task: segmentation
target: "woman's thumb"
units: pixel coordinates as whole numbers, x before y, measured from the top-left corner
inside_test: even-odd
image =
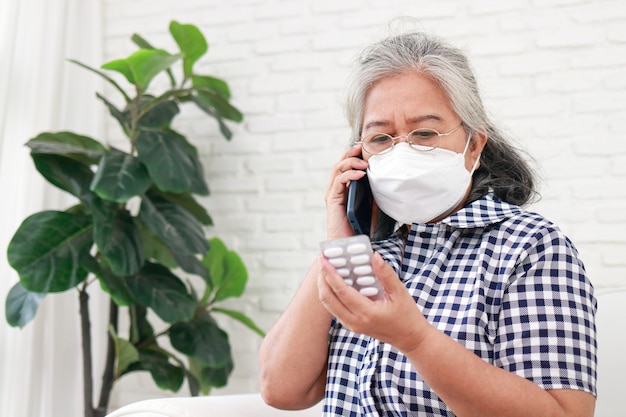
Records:
[[[394,270],[382,257],[378,252],[374,252],[372,259],[372,267],[374,274],[379,280],[385,292],[389,293],[393,292],[393,288],[397,285],[398,277]]]

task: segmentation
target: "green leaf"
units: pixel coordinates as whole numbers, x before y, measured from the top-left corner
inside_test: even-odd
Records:
[[[238,297],[242,295],[246,286],[248,277],[245,265],[237,253],[233,251],[228,250],[222,241],[218,238],[212,238],[210,241],[211,248],[205,256],[203,262],[209,270],[211,281],[215,287],[216,292],[215,297],[215,301],[219,301],[232,297]]]
[[[125,279],[114,274],[107,268],[101,268],[101,269],[98,275],[100,285],[103,291],[107,293],[118,306],[130,306],[134,301],[128,292]]]
[[[218,123],[221,134],[228,140],[232,140],[232,132],[228,126],[223,120],[221,117],[217,116],[216,115],[216,119]]]
[[[164,243],[162,239],[139,219],[135,219],[137,227],[140,233],[144,250],[145,258],[152,260],[171,269],[175,268],[179,265],[174,258],[170,247]]]
[[[81,258],[80,262],[82,267],[89,273],[99,276],[102,272],[102,267],[96,258],[90,254],[84,254]],[[70,208],[65,211],[69,213],[73,213],[86,214],[79,210],[83,205],[78,205]]]
[[[166,268],[160,265],[151,263],[146,263],[139,273],[127,278],[127,283],[129,291],[133,298],[138,302],[151,309],[164,321],[170,323],[175,323],[181,321],[188,321],[193,317],[196,305],[196,301],[188,292],[183,282]]]
[[[260,337],[265,337],[265,332],[254,323],[253,320],[241,312],[229,309],[219,307],[215,307],[211,309],[213,311],[222,313],[238,321],[250,329],[257,333]]]
[[[122,277],[115,275],[110,268],[102,265],[93,257],[87,257],[82,260],[90,259],[91,267],[88,263],[86,267],[88,271],[98,277],[98,281],[103,291],[108,294],[115,303],[119,306],[130,306],[134,301],[128,292],[128,288],[126,286],[126,280]]]
[[[225,274],[221,280],[221,284],[215,296],[215,301],[218,301],[233,297],[238,297],[242,295],[245,289],[247,282],[248,276],[246,268],[243,262],[237,253],[230,251],[224,257],[225,268],[224,269]]]
[[[167,69],[174,63],[182,57],[179,55],[171,55],[164,50],[156,49],[149,50],[147,49],[140,49],[124,59],[120,59],[109,62],[101,66],[101,68],[115,71],[120,73],[126,78],[128,82],[134,85],[141,91],[146,91],[153,78],[161,72]]]
[[[138,134],[136,145],[139,159],[146,167],[151,177],[158,188],[163,191],[175,193],[181,193],[190,192],[203,195],[208,194],[208,188],[204,179],[203,169],[195,148],[182,136],[171,130],[141,129]]]
[[[195,255],[184,255],[173,253],[175,259],[180,268],[186,272],[197,275],[203,278],[206,282],[210,282],[208,270],[205,266],[202,261],[198,259]]]
[[[208,270],[211,280],[212,288],[219,288],[225,275],[225,264],[223,260],[228,250],[224,243],[218,238],[209,239],[210,248],[203,258],[202,261]]]
[[[195,87],[202,87],[208,89],[213,90],[221,95],[224,99],[229,100],[231,97],[231,93],[228,84],[223,80],[212,76],[192,75],[192,85]]]
[[[99,75],[111,84],[121,93],[127,103],[130,101],[130,97],[126,93],[119,85],[119,84],[103,72],[96,69],[90,67],[78,61],[69,59],[69,61],[83,68],[95,73]]]
[[[110,114],[117,120],[126,136],[129,136],[129,132],[131,121],[130,113],[128,111],[124,112],[119,109],[105,97],[98,93],[95,95],[106,105],[109,110]],[[130,99],[126,102],[130,104]]]
[[[197,360],[202,366],[219,367],[227,365],[232,360],[230,346],[226,332],[219,328],[215,321],[211,318],[209,314],[205,313],[199,315],[191,321],[183,323],[177,323],[171,328],[169,333],[172,346],[179,351]]]
[[[18,282],[12,287],[7,296],[5,305],[6,317],[7,322],[13,327],[18,327],[22,328],[34,318],[38,308],[45,295],[44,293],[31,292],[27,290]]]
[[[94,240],[100,251],[105,257],[113,273],[119,276],[125,276],[133,274],[140,270],[145,261],[141,237],[129,212],[115,204],[98,199],[93,201],[92,212],[94,223]]]
[[[89,137],[76,134],[71,132],[64,131],[55,133],[49,132],[42,133],[25,143],[31,150],[31,154],[46,154],[61,155],[89,165],[97,164],[101,156],[107,152],[107,149],[97,141]]]
[[[226,124],[221,116],[206,102],[197,96],[195,95],[191,95],[190,98],[198,107],[206,113],[215,118],[218,123],[221,132],[224,137],[228,140],[232,139],[232,132]]]
[[[144,49],[157,49],[151,45],[148,41],[138,34],[133,34],[131,38],[132,42],[136,44],[139,48]],[[170,83],[173,88],[176,84],[176,81],[172,72],[170,68],[169,67],[166,71],[170,79]]]
[[[217,387],[217,388],[226,386],[228,379],[234,368],[234,364],[231,359],[231,361],[225,365],[221,367],[205,367],[201,369],[200,374],[200,378],[201,388],[203,392],[207,392],[211,387]]]
[[[210,89],[202,88],[197,88],[197,97],[216,113],[223,118],[237,122],[241,122],[243,119],[242,113],[220,94]]]
[[[162,265],[172,268],[180,267],[183,271],[197,275],[201,277],[206,281],[209,281],[208,271],[202,262],[194,255],[184,255],[172,252],[169,246],[164,243],[162,239],[140,221],[138,221],[139,229],[141,234],[146,258],[151,259]]]
[[[150,186],[152,182],[150,177],[146,169],[139,159],[127,153],[112,148],[109,152],[102,157],[96,174],[91,184],[91,190],[103,199],[119,203],[123,203],[135,196],[143,194]]]
[[[128,341],[117,336],[112,326],[109,326],[109,335],[113,338],[115,347],[117,362],[117,370],[116,375],[119,376],[133,363],[139,361],[139,353],[135,346]]]
[[[169,28],[170,32],[178,45],[183,55],[183,67],[185,77],[190,77],[193,71],[192,69],[195,62],[208,51],[208,45],[205,38],[198,28],[191,24],[181,24],[176,21],[171,21]]]
[[[213,225],[212,219],[204,207],[195,200],[191,194],[187,193],[175,194],[176,193],[163,192],[157,191],[158,195],[171,202],[179,205],[183,207],[195,217],[199,221],[203,224],[209,226]]]
[[[18,272],[22,285],[29,291],[42,293],[53,292],[60,292],[76,286],[86,278],[87,272],[81,265],[81,257],[87,255],[92,244],[92,227],[91,218],[85,216],[56,211],[44,211],[27,217],[16,232],[9,244],[7,254],[10,265]]]
[[[120,338],[116,338],[117,364],[117,374],[119,375],[128,368],[131,363],[136,362],[139,358],[139,354],[136,348],[132,344],[125,340]]]
[[[168,128],[171,124],[174,118],[180,111],[178,104],[172,99],[160,101],[152,96],[147,95],[142,97],[140,109],[143,113],[147,107],[150,109],[141,116],[138,122],[138,127],[149,128]]]
[[[141,370],[149,371],[154,381],[159,388],[165,390],[170,390],[176,393],[181,387],[184,380],[184,373],[183,369],[170,363],[168,356],[160,352],[148,349],[139,349],[139,361],[129,365],[125,373]]]
[[[37,154],[33,153],[31,156],[37,170],[47,181],[61,189],[81,199],[86,198],[90,191],[90,184],[94,175],[89,166],[83,163],[64,156],[51,154]]]
[[[206,239],[201,224],[187,211],[178,205],[163,199],[156,196],[143,196],[142,200],[139,218],[169,246],[173,252],[184,255],[201,254],[205,254],[209,248],[209,243]]]
[[[131,41],[141,49],[157,49],[151,45],[148,41],[138,34],[133,34],[131,37]]]

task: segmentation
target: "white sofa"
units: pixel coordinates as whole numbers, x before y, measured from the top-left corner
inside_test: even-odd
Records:
[[[626,313],[626,288],[610,290],[605,290],[598,293],[598,310],[596,319],[598,346],[598,394],[595,417],[619,417],[626,416]]]
[[[322,413],[322,402],[306,410],[292,411],[279,410],[266,404],[259,393],[250,394],[220,395],[197,397],[186,397],[164,398],[145,400],[130,404],[110,413],[106,417],[275,417],[320,417]]]
[[[598,299],[597,327],[599,348],[598,385],[598,396],[595,417],[622,417],[626,415],[626,385],[624,381],[626,377],[626,288],[599,292]],[[201,397],[166,398],[140,401],[123,407],[111,413],[106,417],[272,417],[276,416],[313,417],[321,416],[322,407],[321,402],[312,408],[298,411],[282,411],[266,405],[259,394],[241,394],[239,395],[224,395]]]

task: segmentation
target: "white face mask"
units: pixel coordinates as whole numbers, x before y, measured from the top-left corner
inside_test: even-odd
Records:
[[[412,149],[410,145],[404,142],[397,143],[390,152],[370,157],[367,173],[373,196],[379,208],[395,220],[404,224],[425,223],[450,212],[461,202],[470,184],[472,174],[478,162],[478,157],[470,173],[465,167],[465,156],[469,143],[469,137],[463,154],[440,148],[423,152]]]

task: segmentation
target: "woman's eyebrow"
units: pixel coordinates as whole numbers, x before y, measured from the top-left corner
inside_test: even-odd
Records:
[[[426,121],[432,120],[437,121],[441,121],[442,117],[436,114],[428,114],[414,117],[407,119],[407,122],[411,124],[417,124]],[[391,126],[391,122],[384,120],[374,120],[369,122],[363,127],[363,131],[366,131],[372,128],[377,128]]]
[[[385,127],[390,125],[390,122],[384,121],[376,121],[376,120],[368,123],[364,126],[363,131],[368,130],[372,128]]]
[[[409,118],[408,121],[409,122],[413,124],[421,123],[421,122],[433,120],[436,121],[441,121],[442,117],[436,114],[429,114],[425,115],[419,116],[413,118]]]

